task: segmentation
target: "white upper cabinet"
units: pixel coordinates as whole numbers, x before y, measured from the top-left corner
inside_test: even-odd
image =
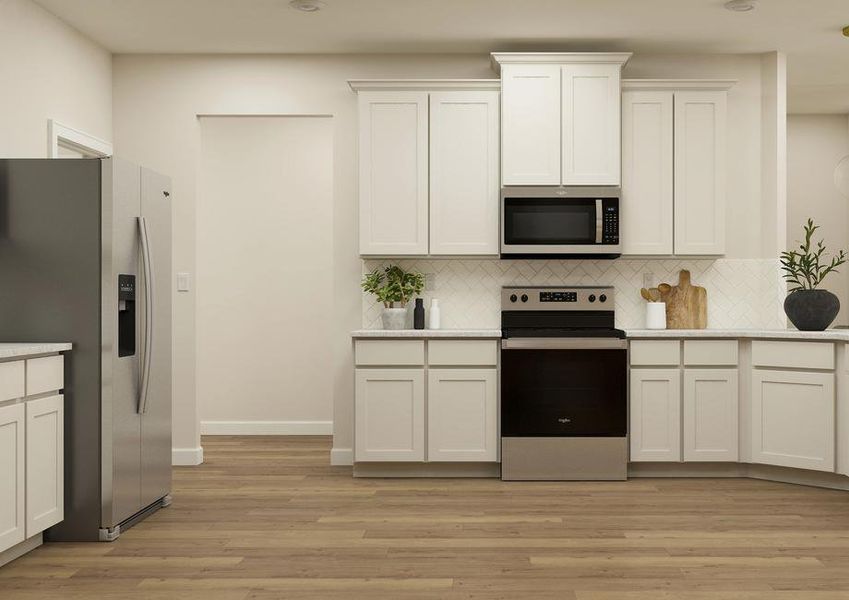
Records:
[[[722,255],[725,250],[725,173],[726,151],[725,143],[726,115],[726,92],[709,91],[681,91],[675,93],[674,144],[674,196],[675,233],[674,250],[676,254],[693,255]]]
[[[498,255],[499,157],[500,128],[499,113],[500,80],[488,80],[357,80],[348,83],[359,95],[359,170],[360,254],[367,256]]]
[[[725,251],[726,96],[734,81],[722,80],[625,80],[622,85],[622,209],[623,253],[629,255],[722,255]]]
[[[641,255],[669,255],[673,253],[673,91],[641,91],[635,90],[622,92],[622,188],[621,192],[623,253]]]
[[[502,185],[558,185],[561,181],[561,66],[549,64],[518,64],[504,66],[502,70]]]
[[[562,66],[562,147],[561,158],[562,162],[561,181],[563,185],[620,185],[620,78],[621,64],[576,64]]]
[[[360,213],[360,253],[364,255],[423,255],[428,253],[428,93],[415,91],[359,92],[359,191]]]
[[[478,91],[456,90],[430,93],[430,255],[498,255],[499,144],[499,93],[495,91]]]
[[[621,68],[630,57],[630,53],[500,53],[492,55],[494,66],[502,78],[502,185],[583,185],[620,186],[621,140]]]

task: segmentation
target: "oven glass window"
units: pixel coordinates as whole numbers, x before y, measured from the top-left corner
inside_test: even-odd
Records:
[[[596,205],[594,199],[504,198],[504,242],[509,245],[531,245],[594,244],[596,239]]]

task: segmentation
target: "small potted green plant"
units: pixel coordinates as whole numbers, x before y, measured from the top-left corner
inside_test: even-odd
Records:
[[[398,266],[390,265],[383,269],[376,269],[364,275],[361,285],[363,290],[376,296],[377,300],[383,303],[384,307],[382,317],[384,329],[391,330],[405,329],[407,303],[424,289],[425,279],[423,274],[416,272],[408,272]]]
[[[797,250],[781,252],[780,259],[784,279],[791,285],[784,303],[784,310],[790,320],[800,331],[822,331],[830,325],[838,314],[840,307],[839,299],[832,293],[818,287],[829,273],[836,272],[838,267],[846,262],[846,253],[842,249],[829,259],[822,239],[812,246],[812,237],[819,227],[809,218],[804,226],[805,238]]]

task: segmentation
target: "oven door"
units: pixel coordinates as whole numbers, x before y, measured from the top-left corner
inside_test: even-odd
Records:
[[[576,254],[585,255],[614,256],[622,252],[619,240],[618,211],[619,202],[615,191],[608,189],[574,191],[568,188],[554,190],[517,188],[504,188],[501,201],[501,254],[507,256],[530,256]]]
[[[598,338],[587,339],[511,338],[502,341],[501,372],[502,437],[624,437],[627,433],[627,341],[618,339]]]

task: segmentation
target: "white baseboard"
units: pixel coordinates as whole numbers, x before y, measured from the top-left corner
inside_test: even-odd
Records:
[[[349,448],[333,448],[331,451],[331,465],[336,466],[347,466],[353,464],[353,449]]]
[[[203,447],[198,447],[196,448],[172,448],[172,466],[196,466],[203,463]]]
[[[201,421],[201,435],[332,435],[332,421]]]

